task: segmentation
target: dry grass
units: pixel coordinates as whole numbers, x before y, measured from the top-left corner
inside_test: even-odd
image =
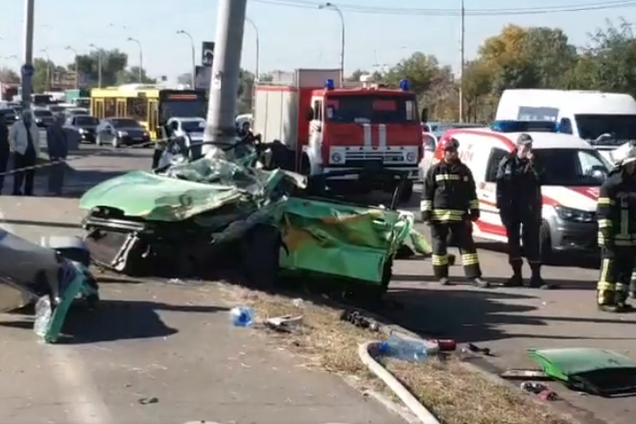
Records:
[[[432,359],[423,364],[412,364],[389,360],[384,366],[391,372],[445,424],[573,424],[568,418],[551,415],[545,408],[532,401],[524,394],[512,388],[495,383],[479,373],[467,371],[456,358],[442,361]],[[274,335],[277,345],[286,345],[290,351],[309,359],[311,364],[333,373],[356,377],[361,387],[384,391],[388,390],[362,363],[358,355],[358,344],[374,339],[381,341],[387,337],[382,333],[373,333],[340,321],[340,310],[304,301],[299,308],[288,298],[245,290],[238,293],[241,302],[254,308],[261,319],[285,315],[303,315],[303,325],[297,333]]]

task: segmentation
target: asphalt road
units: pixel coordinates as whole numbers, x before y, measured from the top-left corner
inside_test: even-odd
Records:
[[[216,284],[192,285],[112,281],[101,279],[102,306],[96,312],[86,315],[79,311],[67,321],[67,331],[74,336],[72,342],[54,346],[39,344],[33,331],[30,317],[0,313],[0,343],[2,350],[0,401],[0,422],[7,424],[61,423],[84,424],[137,423],[141,424],[201,422],[272,424],[323,423],[369,424],[404,424],[403,420],[376,401],[359,393],[338,377],[310,370],[303,365],[304,361],[268,344],[263,332],[231,327],[227,311],[238,303],[223,286]],[[80,235],[78,224],[82,216],[72,195],[65,198],[0,196],[1,227],[37,243],[43,235]],[[150,150],[104,151],[86,145],[81,158],[71,162],[75,169],[68,182],[70,192],[78,192],[100,181],[128,170],[147,169],[150,162]],[[37,178],[36,195],[43,192],[43,178]],[[96,156],[87,156],[86,152],[100,153]]]
[[[0,338],[4,350],[0,378],[13,383],[0,388],[0,423],[77,422],[105,423],[110,418],[123,422],[155,423],[159,421],[177,423],[195,420],[264,424],[275,423],[398,423],[402,422],[373,401],[365,400],[334,377],[302,370],[288,354],[266,348],[263,340],[249,331],[228,326],[226,308],[234,305],[216,285],[196,286],[106,283],[102,287],[107,306],[97,318],[88,318],[74,331],[81,343],[63,346],[43,346],[36,343],[34,334],[7,314],[0,323]],[[496,288],[485,290],[463,285],[442,288],[433,281],[429,260],[396,261],[389,299],[402,303],[405,309],[386,311],[393,320],[422,335],[474,343],[491,349],[497,356],[488,359],[501,368],[532,366],[526,354],[526,348],[595,347],[614,350],[636,358],[636,321],[631,314],[611,315],[595,310],[595,283],[598,271],[580,257],[576,263],[544,267],[544,278],[561,286],[560,290],[512,289]],[[78,224],[81,214],[73,197],[61,199],[0,197],[0,210],[5,218],[3,226],[35,242],[44,234],[79,234]],[[98,156],[80,158],[72,163],[76,170],[70,182],[71,191],[81,191],[98,181],[130,169],[146,169],[150,161],[147,149],[121,152],[100,151]],[[636,406],[631,398],[607,399],[579,395],[556,385],[555,391],[574,405],[592,412],[588,414],[612,424],[634,424]],[[500,284],[509,276],[509,267],[499,245],[480,244],[479,253],[485,279]],[[457,282],[462,282],[462,268],[456,265],[451,272]],[[142,404],[148,398],[158,398],[158,403]],[[406,208],[415,211],[417,198]],[[96,151],[92,145],[83,151]]]

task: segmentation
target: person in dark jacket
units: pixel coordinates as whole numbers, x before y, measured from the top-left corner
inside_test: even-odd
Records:
[[[52,163],[49,167],[48,190],[48,194],[58,196],[62,194],[66,167],[66,161],[68,154],[68,136],[63,126],[64,116],[57,116],[53,125],[47,127],[47,146],[49,158]]]
[[[477,286],[485,288],[489,287],[489,282],[483,281],[478,256],[472,234],[472,222],[478,220],[480,216],[475,184],[472,173],[468,167],[460,161],[458,154],[459,142],[455,139],[442,140],[444,156],[443,160],[429,168],[424,183],[421,205],[422,220],[430,225],[432,242],[432,254],[433,270],[436,277],[442,285],[449,285],[448,272],[449,265],[447,251],[449,235],[456,241],[461,253],[462,262],[467,279]]]
[[[506,229],[508,241],[508,258],[514,275],[503,285],[510,287],[523,286],[522,267],[523,263],[521,243],[531,270],[530,287],[550,288],[541,277],[540,241],[539,236],[542,219],[542,201],[540,177],[535,167],[532,150],[533,140],[529,134],[522,134],[517,138],[516,148],[500,162],[496,178],[496,192],[497,206],[502,223]]]
[[[10,155],[9,129],[5,120],[4,115],[0,115],[0,195],[2,192],[8,163]]]
[[[610,173],[601,187],[597,202],[598,244],[601,249],[601,264],[599,280],[597,286],[597,304],[600,310],[611,312],[622,312],[632,308],[626,302],[632,272],[635,264],[636,244],[636,146],[630,145],[620,148],[625,152],[614,152],[615,157],[619,154],[625,154]]]

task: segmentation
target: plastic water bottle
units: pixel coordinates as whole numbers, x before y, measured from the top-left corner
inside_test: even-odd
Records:
[[[380,346],[380,353],[385,356],[404,361],[411,362],[425,362],[429,356],[427,346],[423,343],[417,340],[407,339],[392,334],[387,341],[383,342]]]
[[[231,319],[234,326],[239,327],[253,327],[254,321],[255,313],[253,309],[245,307],[236,307],[231,309],[230,314]]]

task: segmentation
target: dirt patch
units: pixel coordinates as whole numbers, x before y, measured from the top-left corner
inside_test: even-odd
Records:
[[[532,401],[521,392],[509,387],[497,384],[478,373],[469,371],[459,363],[459,359],[451,357],[442,361],[434,358],[423,364],[410,364],[391,360],[383,361],[388,369],[445,424],[574,424],[572,419],[553,415],[544,407]],[[293,301],[289,298],[241,289],[235,295],[240,304],[254,308],[259,320],[284,315],[303,315],[303,329],[291,334],[279,334],[271,332],[277,346],[285,346],[291,351],[306,358],[308,364],[333,373],[355,377],[362,388],[382,390],[386,395],[388,388],[367,369],[358,356],[358,344],[372,340],[382,341],[387,337],[382,333],[372,333],[368,330],[361,329],[340,320],[341,309],[320,305],[307,301]]]

